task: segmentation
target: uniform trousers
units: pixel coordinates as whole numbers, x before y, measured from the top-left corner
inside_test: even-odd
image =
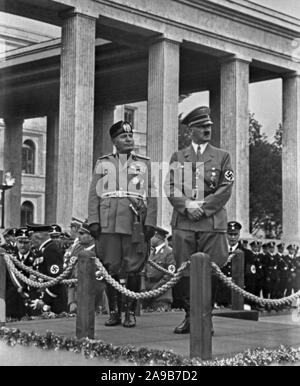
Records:
[[[110,274],[122,277],[123,274],[133,273],[137,273],[141,271],[144,265],[146,257],[146,253],[137,252],[137,248],[138,244],[132,244],[132,235],[113,233],[102,233],[96,243],[96,251],[98,257]]]

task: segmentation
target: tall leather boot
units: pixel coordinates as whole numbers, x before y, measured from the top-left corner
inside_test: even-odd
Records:
[[[136,326],[136,322],[135,313],[137,302],[136,300],[128,297],[126,297],[125,302],[125,315],[123,323],[123,326],[129,328],[134,327]],[[140,290],[140,275],[136,273],[132,274],[128,274],[127,283],[127,289],[128,289],[135,292],[139,292]]]
[[[110,314],[109,319],[105,321],[105,326],[115,326],[121,324],[121,295],[115,288],[108,284],[107,289],[107,293],[110,312]],[[115,277],[114,277],[116,281],[119,278]]]
[[[174,329],[174,333],[177,334],[186,334],[190,333],[190,303],[189,299],[190,283],[190,278],[188,277],[182,277],[178,284],[177,285],[177,292],[181,302],[185,311],[185,317],[183,321]]]

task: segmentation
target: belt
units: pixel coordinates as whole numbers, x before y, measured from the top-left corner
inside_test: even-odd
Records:
[[[130,197],[140,199],[144,199],[143,195],[134,192],[119,190],[118,191],[114,191],[101,194],[101,198],[119,198]]]

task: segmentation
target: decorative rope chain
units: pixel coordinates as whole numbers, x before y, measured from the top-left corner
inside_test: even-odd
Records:
[[[190,261],[184,262],[171,279],[160,287],[160,288],[146,292],[137,293],[127,289],[118,282],[112,278],[100,261],[96,258],[96,265],[106,281],[108,283],[121,293],[131,298],[136,299],[146,299],[159,296],[175,285],[179,281],[182,276],[183,272],[190,263]]]
[[[148,260],[148,263],[158,270],[164,273],[174,277],[175,273],[173,273],[164,268],[155,262],[151,260]]]
[[[232,283],[232,279],[226,276],[215,263],[212,262],[212,268],[217,277],[228,287],[249,300],[255,302],[264,307],[267,306],[274,306],[276,307],[285,305],[289,305],[296,299],[300,298],[300,290],[290,296],[279,299],[267,299],[261,298],[250,293],[244,290],[233,282]]]
[[[64,283],[73,283],[75,279],[64,280],[69,274],[73,268],[73,264],[68,266],[68,267],[62,274],[55,278],[53,278],[46,276],[48,281],[43,283],[33,280],[32,280],[28,278],[19,271],[15,266],[11,255],[5,254],[3,256],[8,268],[9,269],[23,282],[29,286],[36,288],[40,288],[41,289],[51,287],[61,282]],[[32,274],[36,276],[37,271],[30,269],[32,270]],[[23,265],[22,263],[23,267],[21,268],[26,267]],[[75,264],[75,260],[74,258],[74,262]]]

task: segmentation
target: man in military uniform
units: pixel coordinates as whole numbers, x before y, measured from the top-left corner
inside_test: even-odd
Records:
[[[36,248],[38,256],[35,261],[38,271],[48,276],[55,278],[62,274],[64,258],[62,250],[57,245],[57,244],[50,236],[54,229],[54,226],[36,224],[28,225],[28,230],[32,232],[31,240],[34,247]],[[32,301],[31,306],[34,309],[41,309],[44,311],[51,311],[57,314],[67,311],[67,295],[65,285],[61,283],[59,283],[46,289],[41,293],[40,297]]]
[[[98,158],[90,187],[88,205],[88,221],[90,225],[90,231],[96,242],[96,249],[97,255],[111,275],[119,282],[120,277],[126,276],[126,288],[136,292],[140,291],[140,272],[143,268],[147,253],[147,243],[153,235],[156,224],[157,210],[157,200],[155,194],[151,196],[152,180],[150,162],[149,158],[135,154],[133,132],[130,123],[123,121],[119,121],[110,128],[110,135],[117,152]],[[121,323],[121,294],[112,287],[108,286],[108,295],[110,310],[110,318],[106,321],[105,326],[114,326]],[[136,325],[135,315],[136,301],[126,296],[125,305],[125,318],[123,322],[123,327],[132,327]]]
[[[255,283],[254,294],[259,297],[262,289],[262,282],[264,279],[264,272],[263,267],[260,260],[260,253],[261,245],[260,241],[256,240],[253,240],[250,244],[251,251],[253,256],[256,274],[255,273],[256,278]]]
[[[2,235],[5,241],[5,243],[1,245],[1,249],[2,248],[8,253],[17,253],[16,242],[16,236],[17,228],[6,228]]]
[[[294,288],[295,288],[296,278],[297,277],[296,272],[296,261],[295,256],[297,248],[296,244],[291,244],[287,246],[288,253],[289,254],[285,256],[285,260],[287,264],[288,268],[287,280],[286,287],[286,292],[285,296],[287,296],[291,295]]]
[[[191,131],[192,142],[190,146],[173,154],[170,161],[170,171],[165,181],[165,191],[173,208],[171,224],[173,231],[173,250],[177,268],[189,259],[191,255],[197,252],[203,252],[209,254],[214,262],[221,266],[226,262],[228,253],[226,233],[227,227],[227,214],[224,206],[230,198],[234,179],[234,175],[231,165],[229,153],[210,145],[212,123],[210,116],[210,108],[203,106],[193,110],[183,119],[182,123],[188,125]],[[173,332],[179,334],[190,332],[190,313],[189,270],[186,270],[183,277],[178,284],[178,292],[180,293],[186,314],[184,321]],[[192,170],[192,179],[186,178],[185,169]]]
[[[275,252],[275,242],[269,242],[267,245],[268,247],[266,269],[266,295],[272,299],[276,298],[278,290],[280,277],[277,269],[278,259],[277,255]]]
[[[147,263],[145,267],[145,289],[148,291],[154,290],[159,288],[169,280],[170,280],[171,276],[159,270],[153,266],[149,262],[151,261],[156,263],[164,269],[169,271],[170,273],[174,273],[176,269],[174,256],[172,250],[166,243],[166,238],[168,231],[159,227],[155,227],[155,233],[151,240],[151,252]],[[156,305],[162,305],[170,309],[172,301],[172,290],[171,288],[157,298],[146,299],[143,304],[145,308],[155,308]]]
[[[95,257],[95,240],[91,235],[89,230],[89,226],[87,222],[83,222],[78,231],[78,235],[79,241],[76,245],[68,259],[68,261],[72,261],[72,258],[82,255],[86,257]],[[106,294],[105,293],[106,286],[102,276],[97,275],[95,289],[95,309],[98,314],[101,306],[102,310],[108,311]],[[77,311],[77,286],[73,284],[69,284],[67,292],[68,292],[68,310],[72,313]],[[70,278],[73,279],[78,277],[78,267],[76,262],[70,275]]]
[[[31,314],[31,310],[28,306],[31,298],[36,291],[24,283],[8,268],[8,272],[6,284],[6,316],[20,319],[27,314]],[[27,267],[33,268],[36,256],[31,251],[31,244],[27,227],[21,227],[23,228],[16,229],[14,233],[15,241],[14,252],[11,254],[14,256]],[[26,272],[22,272],[27,277],[31,276]]]
[[[284,257],[284,253],[285,245],[282,241],[282,243],[277,244],[277,258],[278,260],[277,267],[279,278],[279,283],[277,289],[277,298],[283,298],[284,296],[285,291],[286,287],[287,279],[288,266],[286,261]]]

